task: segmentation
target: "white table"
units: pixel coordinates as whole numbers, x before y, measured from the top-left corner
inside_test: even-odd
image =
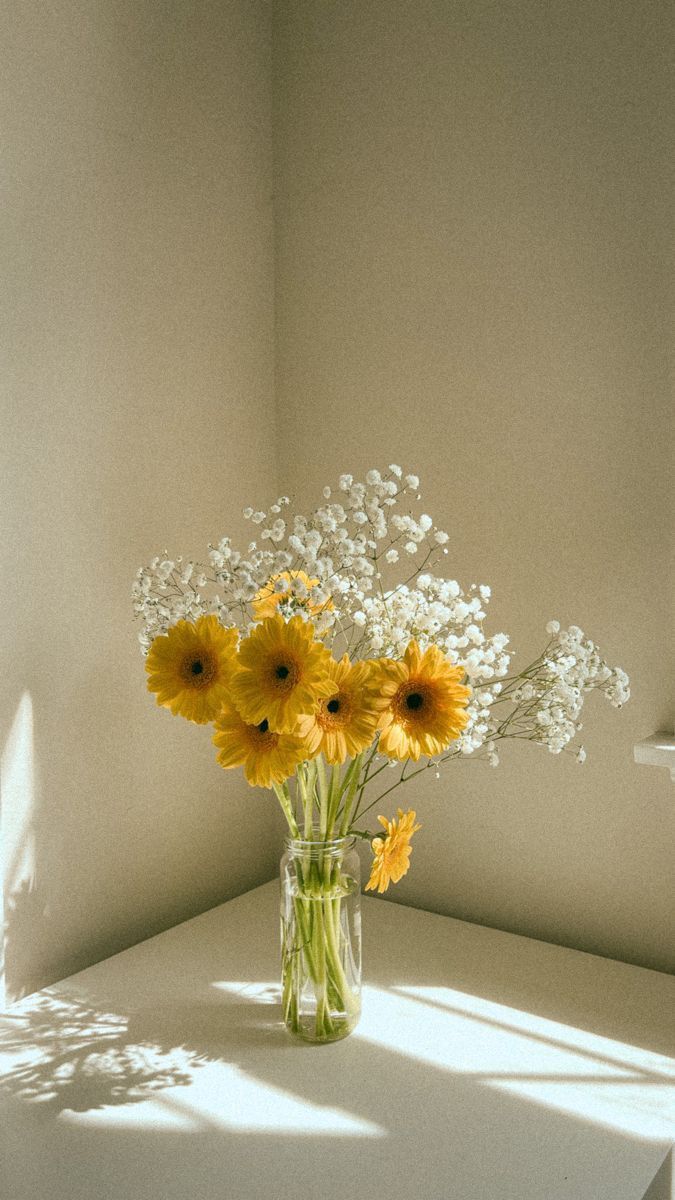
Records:
[[[0,1020],[0,1197],[4,1200],[346,1200],[617,1200],[641,1200],[661,1167],[649,1200],[669,1196],[666,1160],[675,1137],[675,978],[371,898],[364,899],[364,1014],[353,1036],[332,1046],[306,1046],[291,1041],[280,1026],[277,979],[277,885],[270,883],[94,966],[8,1009]]]

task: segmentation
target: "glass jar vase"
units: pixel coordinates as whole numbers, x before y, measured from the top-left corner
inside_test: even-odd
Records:
[[[331,1042],[345,1037],[355,1028],[360,1015],[361,997],[360,863],[353,837],[342,837],[331,841],[287,839],[285,853],[281,861],[281,938],[283,1019],[290,1033],[305,1041],[317,1043]]]

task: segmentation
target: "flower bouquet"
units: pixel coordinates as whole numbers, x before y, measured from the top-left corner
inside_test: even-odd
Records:
[[[392,464],[386,473],[370,469],[363,482],[342,474],[335,493],[324,487],[324,502],[309,516],[288,514],[289,498],[282,495],[266,512],[246,508],[243,514],[259,531],[242,553],[226,538],[209,547],[207,564],[165,556],[140,569],[133,587],[134,607],[143,624],[139,637],[146,658],[147,686],[161,706],[193,722],[213,725],[218,762],[225,769],[242,768],[248,784],[274,790],[288,827],[287,853],[282,861],[282,978],[284,1019],[290,1031],[309,1041],[332,1041],[349,1033],[358,1019],[360,1002],[359,889],[356,838],[369,841],[373,858],[367,888],[382,893],[408,871],[411,839],[418,828],[415,809],[377,817],[382,828],[374,833],[363,827],[366,815],[418,775],[471,754],[498,766],[499,743],[509,739],[534,741],[556,754],[568,750],[578,732],[585,693],[599,689],[616,708],[629,699],[628,677],[620,668],[610,668],[578,627],[548,622],[546,646],[530,665],[512,673],[508,636],[483,631],[491,588],[473,583],[467,592],[441,572],[450,537],[419,509],[419,478]]]

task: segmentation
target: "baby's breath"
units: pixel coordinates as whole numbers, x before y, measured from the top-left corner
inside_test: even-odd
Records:
[[[556,620],[545,626],[550,639],[542,655],[517,675],[509,677],[512,655],[507,634],[483,630],[492,590],[484,583],[466,588],[436,571],[448,554],[449,535],[425,512],[419,512],[419,478],[393,463],[386,471],[368,470],[361,482],[349,474],[340,475],[336,488],[324,487],[323,502],[309,516],[289,513],[290,498],[281,495],[267,512],[248,506],[242,512],[256,534],[242,553],[225,536],[209,547],[206,563],[161,555],[139,570],[133,589],[134,611],[143,624],[138,638],[144,653],[179,620],[194,621],[213,612],[224,627],[237,627],[244,636],[256,625],[250,603],[276,577],[286,573],[291,582],[272,584],[272,590],[283,594],[278,610],[287,620],[294,614],[313,622],[316,635],[328,643],[337,659],[346,651],[351,658],[401,657],[412,638],[422,649],[437,644],[452,664],[461,665],[472,688],[468,726],[453,746],[449,758],[481,752],[491,765],[498,765],[497,742],[517,737],[546,745],[553,754],[563,751],[581,728],[580,715],[586,693],[597,689],[617,708],[629,698],[628,676],[619,668],[610,668],[577,625],[562,631]],[[583,763],[586,751],[581,747],[575,757]],[[397,567],[400,579],[391,577]]]

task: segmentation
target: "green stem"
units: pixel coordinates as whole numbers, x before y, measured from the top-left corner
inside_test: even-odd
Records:
[[[341,795],[340,774],[340,769],[339,765],[333,765],[331,769],[328,794],[327,817],[327,825],[326,834],[327,840],[331,840],[333,835],[333,828],[340,802]]]
[[[314,924],[315,936],[313,940],[313,950],[317,973],[316,988],[317,1002],[315,1018],[315,1033],[318,1039],[332,1032],[332,1023],[327,1005],[326,987],[327,983],[325,944],[325,933],[322,908],[322,904],[315,904],[314,909]]]
[[[319,817],[320,839],[326,841],[326,836],[328,809],[328,784],[325,763],[321,754],[316,760],[317,768],[317,778],[319,794]]]
[[[358,1014],[358,994],[353,990],[348,977],[349,961],[349,944],[341,919],[343,862],[340,857],[329,858],[328,854],[319,854],[311,863],[309,872],[305,872],[299,859],[295,865],[298,894],[294,895],[290,916],[282,924],[284,943],[283,966],[283,1005],[284,1019],[289,1029],[302,1037],[318,1041],[332,1041],[350,1031]],[[315,993],[311,1010],[304,1005],[308,987]]]
[[[351,813],[359,781],[361,765],[363,757],[363,752],[355,758],[353,765],[353,771],[344,805],[340,830],[340,836],[345,836],[349,828],[351,817]]]
[[[365,774],[363,779],[359,786],[358,798],[357,803],[356,810],[354,814],[354,820],[358,819],[360,812],[360,807],[366,786],[371,782],[384,770],[391,765],[387,760],[379,766],[370,776],[368,773],[372,760],[372,756],[367,764]]]
[[[427,770],[431,767],[447,761],[452,758],[459,757],[459,751],[454,751],[432,762],[428,762],[407,776],[402,775],[392,786],[383,792],[365,808],[359,811],[357,815],[360,819],[371,809],[383,799],[401,785],[407,783],[421,773]]]
[[[272,786],[278,799],[292,835],[295,839],[299,837],[299,829],[293,811],[292,804],[287,784],[278,784],[274,783]]]
[[[339,915],[340,898],[333,900],[328,896],[324,902],[325,906],[324,923],[326,934],[326,944],[330,966],[345,1010],[349,1012],[351,992],[342,964],[338,945]]]

